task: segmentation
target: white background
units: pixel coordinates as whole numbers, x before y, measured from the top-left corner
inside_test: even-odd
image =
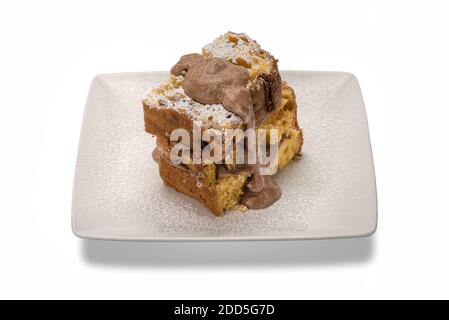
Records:
[[[325,298],[449,298],[449,217],[448,194],[449,50],[449,8],[446,1],[233,1],[45,1],[9,1],[0,3],[0,136],[1,142],[0,189],[0,298]],[[87,243],[73,236],[70,226],[71,192],[82,112],[91,79],[98,73],[133,71],[168,70],[182,54],[197,51],[206,43],[227,30],[247,33],[280,59],[280,69],[348,71],[354,73],[360,81],[368,114],[377,176],[379,205],[379,226],[375,236],[366,239],[308,242],[208,244],[155,244]]]

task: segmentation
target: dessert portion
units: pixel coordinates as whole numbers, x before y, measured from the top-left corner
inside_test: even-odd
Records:
[[[178,63],[172,68],[170,78],[159,86],[151,91],[143,102],[145,126],[147,132],[157,137],[157,147],[153,153],[153,158],[158,162],[161,179],[169,186],[201,202],[217,216],[223,215],[226,210],[237,209],[259,209],[267,207],[280,198],[281,194],[280,188],[271,180],[271,174],[284,167],[293,159],[298,159],[303,142],[302,131],[298,126],[296,97],[293,89],[281,80],[277,66],[277,60],[246,35],[228,32],[204,47],[201,54],[190,54],[182,56]],[[234,136],[231,147],[224,147],[222,152],[214,156],[215,161],[194,162],[195,152],[191,142],[186,144],[186,148],[190,150],[180,163],[173,163],[171,156],[179,141],[171,141],[170,136],[174,130],[183,129],[193,138],[195,131],[195,123],[201,133],[211,130],[225,135],[231,129],[244,131],[250,129],[255,130],[259,143],[259,132],[265,139],[268,148],[275,146],[277,152],[273,155],[275,163],[269,174],[261,174],[262,163],[257,159],[255,163],[249,162],[255,142],[243,136]],[[237,161],[236,148],[239,144],[243,144],[246,151],[243,163]],[[203,150],[216,141],[200,141]]]

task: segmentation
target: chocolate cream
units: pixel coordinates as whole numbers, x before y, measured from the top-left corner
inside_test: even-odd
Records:
[[[181,57],[180,61],[171,69],[171,74],[175,76],[184,75],[182,86],[186,94],[193,99],[203,104],[213,104],[220,103],[229,111],[239,116],[247,128],[255,129],[257,124],[261,122],[268,111],[257,112],[258,118],[256,118],[254,106],[262,104],[257,100],[263,98],[260,94],[252,96],[251,90],[246,87],[250,80],[248,69],[244,67],[236,65],[222,58],[204,57],[198,54],[189,54]],[[259,164],[239,164],[235,170],[231,172],[220,166],[217,174],[222,175],[236,174],[240,172],[245,172],[251,177],[242,199],[242,203],[250,209],[260,209],[268,207],[280,198],[281,194],[280,188],[272,181],[271,176],[259,174]]]

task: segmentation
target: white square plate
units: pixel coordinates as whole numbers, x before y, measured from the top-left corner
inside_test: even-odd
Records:
[[[281,75],[296,91],[299,108],[299,122],[304,131],[304,145],[301,160],[293,163],[277,174],[275,179],[281,187],[283,194],[280,200],[267,209],[247,212],[231,212],[220,218],[214,216],[198,202],[164,185],[159,177],[157,164],[152,160],[151,154],[155,143],[154,138],[144,132],[143,113],[141,101],[149,90],[168,77],[168,72],[127,73],[100,75],[94,79],[88,96],[80,138],[73,192],[72,215],[73,232],[81,238],[128,240],[262,240],[330,238],[365,236],[374,233],[377,223],[377,205],[374,169],[365,109],[359,85],[355,77],[349,73],[285,71]]]

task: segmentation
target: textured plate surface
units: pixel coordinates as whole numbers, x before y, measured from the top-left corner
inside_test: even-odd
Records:
[[[304,130],[305,141],[301,160],[291,164],[278,174],[275,179],[283,191],[282,198],[268,209],[244,212],[231,212],[220,218],[213,216],[202,205],[164,185],[159,177],[157,165],[150,157],[156,140],[144,132],[143,117],[141,101],[148,91],[169,76],[166,72],[129,73],[99,75],[93,80],[88,97],[82,127],[74,182],[72,212],[72,226],[75,234],[84,238],[133,240],[183,240],[302,239],[350,237],[369,235],[375,231],[377,222],[377,205],[375,179],[366,114],[358,82],[352,74],[339,72],[314,72],[284,71],[281,76],[296,90],[300,125]]]

